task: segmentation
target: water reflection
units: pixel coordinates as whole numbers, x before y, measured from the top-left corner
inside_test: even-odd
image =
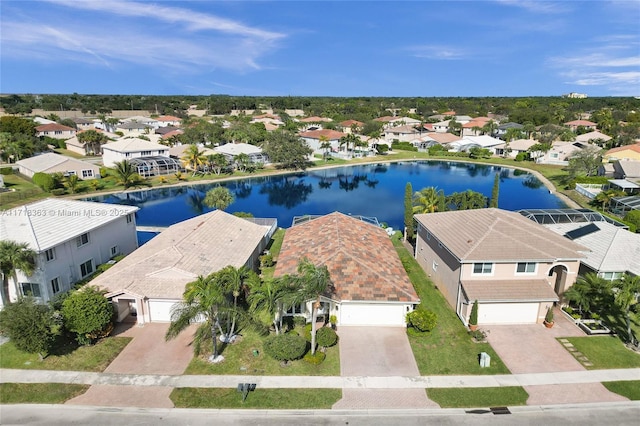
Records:
[[[260,194],[268,194],[268,201],[270,205],[282,206],[290,209],[306,201],[313,190],[312,185],[300,180],[296,182],[297,178],[285,178],[277,180],[272,180],[264,184],[260,190]]]

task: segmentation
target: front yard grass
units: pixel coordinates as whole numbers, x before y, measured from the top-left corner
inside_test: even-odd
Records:
[[[214,364],[207,361],[210,352],[199,357],[194,357],[187,368],[184,374],[204,375],[208,374],[215,375],[237,375],[241,374],[254,375],[301,376],[340,376],[339,352],[338,345],[326,349],[326,358],[320,365],[313,365],[301,359],[289,362],[288,367],[281,367],[280,362],[265,354],[262,346],[264,337],[252,331],[243,331],[240,341],[224,347],[221,352],[225,359],[222,363]],[[258,350],[258,355],[254,356],[254,350]],[[301,329],[299,329],[299,334],[303,335]]]
[[[269,244],[267,248],[275,261],[277,261],[283,241],[285,233],[285,229],[279,227],[273,235]],[[273,276],[276,267],[276,263],[272,266],[268,267],[261,267],[261,274],[264,279],[271,279]]]
[[[95,372],[102,372],[125,347],[130,342],[131,338],[125,337],[110,337],[100,341],[94,345],[78,347],[70,343],[57,347],[54,352],[46,357],[41,362],[37,354],[29,354],[18,350],[11,341],[0,346],[0,368],[50,370],[88,371]]]
[[[470,408],[525,405],[529,395],[522,387],[493,387],[489,388],[435,388],[427,389],[428,398],[439,404],[441,408]]]
[[[242,403],[242,394],[235,389],[219,388],[175,388],[169,396],[177,408],[219,408],[223,409],[238,408],[271,409],[330,409],[336,402],[342,398],[342,389],[263,389],[257,388],[248,394],[246,401]]]
[[[625,381],[603,382],[603,385],[610,391],[620,395],[626,397],[631,400],[640,400],[640,381]]]
[[[436,328],[431,332],[420,335],[409,334],[409,340],[421,375],[478,375],[509,374],[510,372],[488,343],[475,343],[470,336],[466,328],[461,322],[442,295],[436,288],[410,253],[403,245],[400,233],[393,237],[393,243],[415,289],[421,300],[421,306],[437,314],[438,322]],[[491,358],[491,366],[486,368],[480,368],[478,355],[482,352],[486,352]]]
[[[52,383],[2,383],[0,386],[0,404],[60,404],[87,391],[90,385]]]
[[[590,370],[601,369],[634,368],[640,367],[640,354],[626,348],[622,342],[617,337],[611,336],[589,336],[587,337],[566,337],[567,340],[572,343],[577,350],[587,357],[592,366],[586,368]]]

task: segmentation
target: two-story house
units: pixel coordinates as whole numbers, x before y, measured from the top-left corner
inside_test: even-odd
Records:
[[[467,325],[472,304],[478,300],[478,321],[479,325],[494,324],[521,324],[542,322],[548,307],[559,300],[559,296],[575,282],[585,248],[526,218],[518,213],[493,208],[443,212],[415,215],[418,228],[415,253],[415,258],[453,308],[462,321]]]
[[[129,254],[138,247],[135,214],[137,207],[62,199],[44,199],[31,204],[0,212],[0,240],[7,240],[25,244],[36,253],[35,268],[32,274],[28,276],[21,271],[17,270],[17,283],[9,277],[9,300],[15,301],[20,296],[31,294],[40,301],[47,302],[57,294],[71,289],[73,284],[93,274],[98,265],[106,263],[115,256],[121,254]]]
[[[105,167],[112,167],[116,162],[120,162],[124,160],[130,160],[134,158],[158,156],[169,158],[169,147],[160,144],[137,138],[126,138],[120,140],[102,145],[103,163]]]

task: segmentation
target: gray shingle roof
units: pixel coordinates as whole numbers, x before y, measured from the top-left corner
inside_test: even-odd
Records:
[[[415,219],[434,236],[455,256],[463,262],[492,261],[554,261],[559,259],[576,260],[584,256],[579,252],[587,249],[549,230],[517,213],[493,208],[442,212],[415,215]]]

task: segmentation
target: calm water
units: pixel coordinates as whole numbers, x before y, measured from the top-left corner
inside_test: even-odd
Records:
[[[240,211],[252,213],[256,217],[276,217],[281,227],[290,227],[294,216],[309,214],[325,214],[335,211],[356,215],[373,216],[397,229],[401,229],[403,225],[403,201],[406,182],[411,182],[414,191],[433,185],[448,194],[469,189],[483,193],[490,198],[495,174],[500,173],[499,207],[508,210],[516,210],[526,208],[561,208],[565,205],[547,190],[538,179],[528,173],[502,167],[449,162],[417,161],[385,164],[353,166],[267,177],[262,177],[210,184],[202,184],[172,188],[163,188],[90,198],[97,201],[138,206],[137,224],[147,226],[167,226],[209,211],[203,202],[207,190],[219,185],[226,187],[235,195],[236,201],[226,210],[231,213]],[[148,241],[153,234],[139,233],[140,243]]]

